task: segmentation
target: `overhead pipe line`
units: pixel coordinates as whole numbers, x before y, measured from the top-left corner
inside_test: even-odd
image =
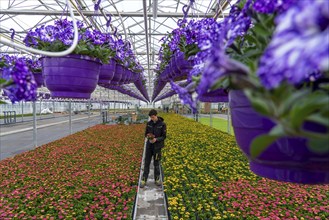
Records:
[[[144,18],[145,34],[146,45],[147,61],[148,71],[149,85],[149,87],[151,83],[150,80],[151,80],[150,75],[150,65],[149,48],[148,32],[147,17],[147,13],[146,0],[143,0],[143,6]]]
[[[157,17],[158,4],[158,0],[153,0],[153,6],[152,4],[153,8],[152,6],[153,19],[156,19]]]
[[[9,9],[11,10],[2,10],[1,9],[0,14],[11,15],[69,15],[69,13],[68,12],[58,11],[52,10],[54,11],[44,10],[15,10]],[[144,13],[136,12],[108,12],[107,11],[106,16],[113,15],[111,16],[132,17],[144,17]],[[163,13],[157,13],[157,17],[177,17],[179,18],[184,17],[184,13],[165,12]],[[104,15],[100,12],[88,11],[84,10],[80,10],[81,13],[85,16],[102,16]],[[196,13],[193,15],[201,17],[214,17],[216,13],[210,13],[205,15],[204,13]],[[149,12],[145,14],[148,17],[153,17],[153,13]],[[76,16],[80,15],[81,14],[77,11],[73,11]],[[228,16],[228,12],[223,15]]]
[[[74,12],[73,11],[74,15],[78,15],[82,17],[85,22],[90,26],[91,25],[85,17],[83,13],[81,13],[81,12],[77,7],[74,2],[71,1],[73,0],[70,0],[71,3],[76,10],[77,12],[76,13]],[[65,13],[66,12],[61,12],[60,16],[61,15],[64,15]],[[36,15],[35,13],[34,15]]]
[[[95,28],[95,29],[100,30],[100,27],[96,24],[98,23],[89,17],[88,18],[88,19]],[[87,7],[81,4],[83,3],[79,0],[75,1],[78,2],[78,6],[82,7],[80,8],[84,8]],[[86,16],[82,15],[83,19],[86,21],[85,17]],[[74,7],[78,10],[76,11],[81,11],[76,7]],[[76,5],[72,3],[74,6]],[[71,0],[70,0],[71,2],[73,1]]]
[[[65,56],[73,52],[78,43],[78,30],[77,23],[74,16],[73,11],[70,4],[69,4],[68,0],[66,0],[73,22],[74,33],[74,37],[72,45],[67,49],[63,51],[59,52],[52,52],[44,51],[28,47],[24,46],[25,45],[15,43],[10,41],[5,41],[1,38],[1,34],[0,37],[0,43],[4,44],[8,46],[20,49],[26,51],[36,54],[40,54],[42,55],[54,57],[58,57]]]

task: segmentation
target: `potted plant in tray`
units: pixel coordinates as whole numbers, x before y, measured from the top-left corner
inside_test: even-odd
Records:
[[[229,16],[222,22],[220,30],[221,35],[218,42],[212,49],[213,56],[208,60],[204,71],[199,78],[194,78],[197,84],[196,92],[201,95],[217,88],[226,88],[230,90],[230,105],[235,136],[238,144],[250,160],[250,167],[253,172],[261,176],[283,181],[312,184],[321,183],[329,183],[329,140],[329,79],[329,17],[328,2],[324,0],[306,0],[302,1],[294,0],[285,1],[245,0],[237,2],[232,8]]]
[[[77,22],[79,34],[79,39],[78,44],[72,54],[64,57],[45,57],[41,58],[44,80],[46,87],[50,90],[52,97],[71,98],[90,98],[90,95],[96,87],[99,77],[99,73],[102,63],[106,64],[108,62],[111,51],[105,42],[106,36],[97,30],[93,30],[89,28],[85,28],[82,22]],[[30,30],[24,40],[25,45],[37,49],[56,52],[57,51],[62,51],[70,47],[72,43],[74,34],[73,23],[65,19],[59,19],[54,22],[54,25],[41,26],[34,31]]]

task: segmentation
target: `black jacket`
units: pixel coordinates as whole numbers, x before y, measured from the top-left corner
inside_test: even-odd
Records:
[[[164,120],[162,117],[158,117],[158,119],[155,124],[151,119],[148,123],[147,122],[145,133],[145,138],[147,134],[150,133],[154,134],[157,141],[153,144],[155,148],[163,148],[164,146],[164,141],[166,137],[166,123],[165,125]],[[148,140],[146,145],[150,145],[151,144]]]

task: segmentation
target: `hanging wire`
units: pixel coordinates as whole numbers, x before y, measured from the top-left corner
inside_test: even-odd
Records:
[[[79,34],[78,33],[78,29],[74,15],[73,11],[70,4],[69,4],[68,0],[66,0],[66,2],[70,11],[70,14],[73,21],[74,32],[74,36],[73,43],[68,49],[60,52],[52,52],[44,51],[32,48],[27,47],[21,44],[13,43],[15,42],[6,41],[1,38],[0,39],[0,43],[4,44],[11,47],[16,47],[19,49],[27,51],[35,54],[39,54],[52,57],[58,57],[65,56],[73,52],[78,43],[78,38]]]
[[[205,15],[208,13],[208,9],[209,11],[212,4],[213,0],[211,0],[206,10]]]
[[[68,11],[67,5],[66,4],[61,15],[60,19],[62,19],[62,18],[64,14],[64,13]]]
[[[217,20],[218,17],[220,12],[221,12],[221,14],[224,20],[224,18],[225,18],[223,9],[220,3],[220,0],[218,0],[218,11],[216,12],[216,16],[215,14],[214,20]]]

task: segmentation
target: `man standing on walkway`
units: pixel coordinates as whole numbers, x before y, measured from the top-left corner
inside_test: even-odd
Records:
[[[148,140],[146,146],[145,156],[144,163],[144,171],[140,185],[142,189],[146,184],[149,173],[150,163],[153,157],[155,185],[161,186],[160,175],[160,166],[161,154],[161,150],[164,146],[164,141],[166,137],[166,125],[163,118],[157,116],[157,110],[152,109],[149,113],[151,120],[147,123],[145,132],[145,136]]]

